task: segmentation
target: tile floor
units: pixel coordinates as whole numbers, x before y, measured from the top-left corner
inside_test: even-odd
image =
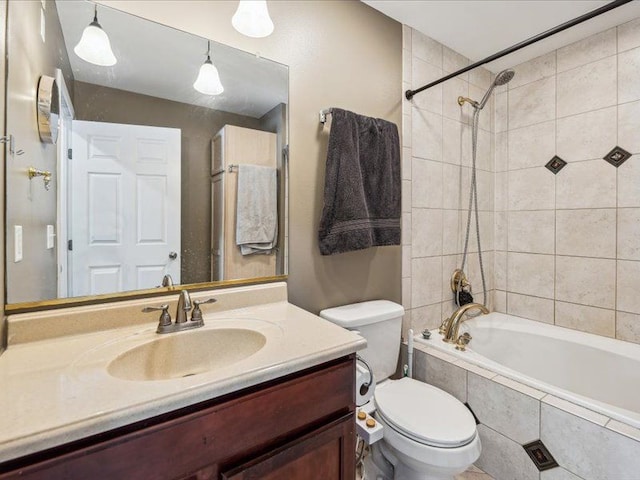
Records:
[[[455,480],[495,480],[491,476],[485,473],[481,470],[475,466],[471,466],[467,471],[455,477]],[[361,474],[358,470],[356,473],[356,480],[362,480]]]

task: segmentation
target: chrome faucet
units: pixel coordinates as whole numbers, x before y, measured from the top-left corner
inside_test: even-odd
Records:
[[[451,317],[443,321],[440,327],[440,333],[444,336],[443,341],[449,343],[458,344],[459,336],[458,338],[460,324],[465,321],[464,315],[470,310],[475,309],[479,309],[484,314],[491,313],[484,305],[476,303],[469,303],[460,307],[453,313]],[[470,336],[465,337],[464,346],[468,343],[471,338]]]
[[[189,293],[187,290],[182,290],[179,295],[176,313],[176,317],[175,324],[181,324],[187,322],[188,318],[188,314],[192,307],[192,305]]]
[[[156,332],[160,334],[180,331],[204,326],[204,321],[200,305],[204,304],[213,303],[217,301],[214,297],[203,301],[195,300],[192,302],[188,291],[182,290],[179,295],[176,313],[176,321],[172,323],[171,315],[168,313],[169,305],[165,304],[153,307],[153,306],[143,308],[143,313],[148,313],[157,311],[161,311],[158,326]],[[188,322],[188,315],[192,308],[193,303],[193,310],[191,320]]]
[[[163,287],[172,287],[174,286],[172,278],[170,274],[165,274],[167,275],[164,275],[161,285]]]

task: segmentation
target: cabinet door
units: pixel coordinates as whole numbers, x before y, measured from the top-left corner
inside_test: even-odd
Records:
[[[333,480],[350,480],[355,478],[355,427],[353,413],[328,425],[322,427],[264,455],[223,473],[221,480],[308,480],[312,479]]]

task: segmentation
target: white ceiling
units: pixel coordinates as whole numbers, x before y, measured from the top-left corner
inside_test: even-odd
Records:
[[[212,41],[211,57],[219,72],[225,91],[220,95],[211,97],[199,93],[192,87],[200,68],[206,57],[207,44],[205,39],[149,21],[103,6],[98,6],[98,20],[108,35],[115,55],[118,61],[114,67],[99,67],[83,61],[73,51],[85,27],[93,20],[93,4],[84,1],[70,0],[57,0],[56,2],[68,54],[75,79],[81,81],[171,100],[259,118],[280,103],[288,103],[288,67]]]
[[[608,3],[600,0],[412,0],[361,0],[392,18],[425,34],[475,62]],[[494,73],[513,66],[640,16],[640,1],[636,0],[564,31],[484,66]]]

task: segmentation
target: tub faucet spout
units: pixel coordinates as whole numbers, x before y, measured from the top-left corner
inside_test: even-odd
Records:
[[[449,319],[444,321],[441,327],[441,332],[444,336],[443,341],[450,343],[456,343],[458,337],[460,324],[465,320],[464,316],[469,310],[478,309],[484,314],[490,313],[488,309],[484,305],[476,303],[468,303],[458,308]]]

